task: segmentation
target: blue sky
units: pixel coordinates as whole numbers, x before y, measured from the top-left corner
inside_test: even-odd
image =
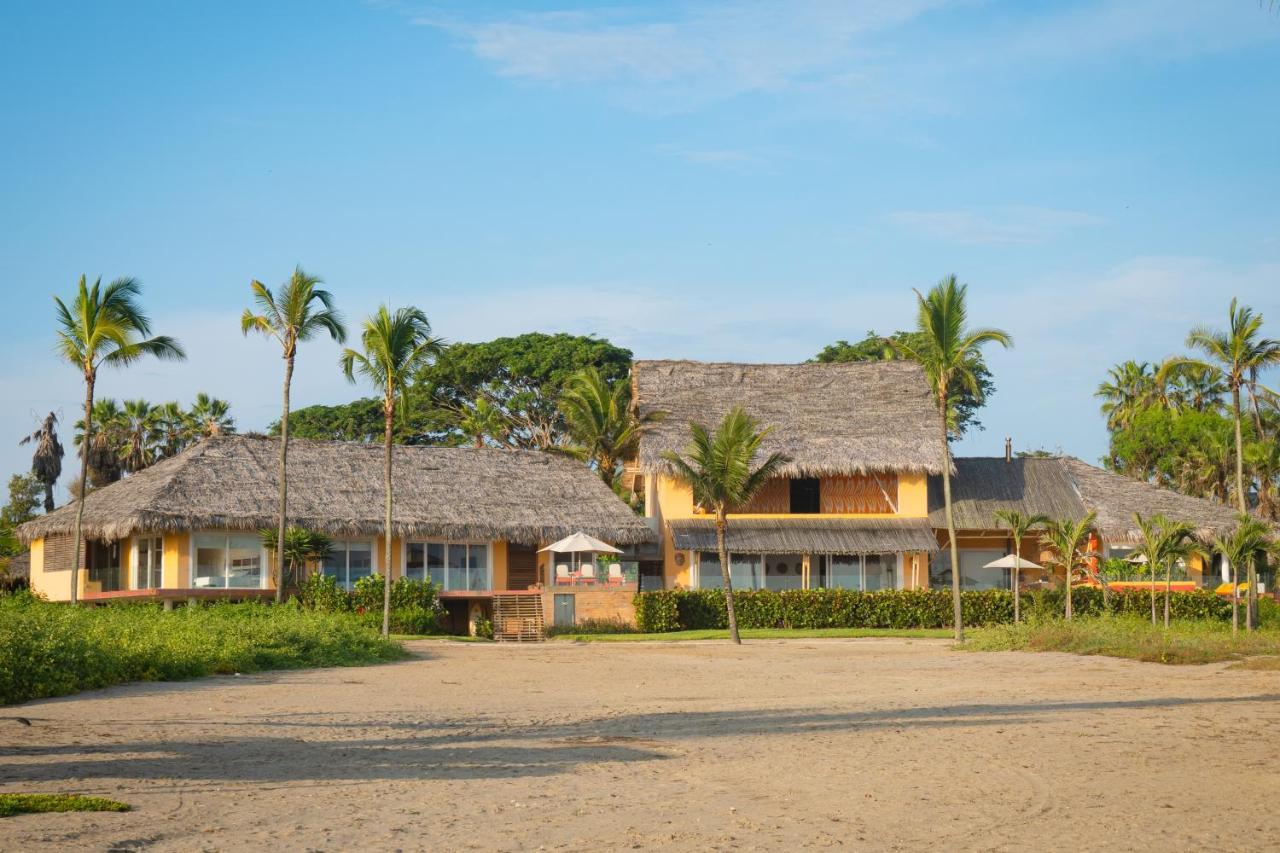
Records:
[[[139,277],[158,331],[180,336],[192,357],[181,365],[146,364],[102,377],[101,394],[187,401],[200,389],[231,400],[242,428],[261,428],[277,415],[280,363],[272,343],[240,338],[236,321],[254,277],[276,284],[298,263],[323,276],[353,320],[385,301],[420,305],[447,339],[476,340],[533,330],[602,334],[646,357],[788,361],[811,357],[827,342],[910,325],[913,293],[952,271],[970,284],[973,321],[1010,330],[1017,348],[989,354],[999,389],[961,453],[999,453],[1006,433],[1019,448],[1044,446],[1096,460],[1107,441],[1092,391],[1109,365],[1129,357],[1156,359],[1176,351],[1193,323],[1222,323],[1233,294],[1263,310],[1280,336],[1280,88],[1280,15],[1253,0],[1092,0],[1083,3],[962,0],[648,4],[331,2],[7,4],[0,18],[0,271],[9,318],[1,344],[0,474],[25,469],[28,452],[15,443],[50,408],[74,422],[82,392],[76,371],[54,360],[51,294],[69,294],[79,274]],[[294,403],[342,402],[365,393],[339,377],[334,346],[315,343],[301,353]]]

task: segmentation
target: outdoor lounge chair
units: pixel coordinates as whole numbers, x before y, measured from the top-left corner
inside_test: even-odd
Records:
[[[557,564],[555,569],[556,575],[556,581],[557,585],[571,585],[576,583],[576,578],[567,564]]]
[[[619,563],[611,563],[608,567],[608,582],[610,586],[622,586],[624,582],[624,578],[622,568]]]
[[[593,563],[584,563],[581,568],[580,577],[581,582],[588,583],[594,583],[596,579],[595,566]]]

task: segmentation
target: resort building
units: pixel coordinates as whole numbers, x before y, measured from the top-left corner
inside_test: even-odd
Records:
[[[717,588],[722,584],[713,517],[674,475],[665,454],[686,452],[691,420],[714,426],[733,406],[741,406],[770,430],[760,451],[785,453],[790,461],[746,506],[732,508],[727,539],[732,580],[736,589],[807,589],[904,590],[951,586],[951,570],[941,486],[940,418],[920,367],[906,361],[789,365],[639,361],[632,372],[634,404],[641,414],[662,412],[626,465],[627,484],[644,497],[644,517],[638,515],[582,463],[564,455],[483,448],[395,447],[394,504],[391,565],[384,567],[382,446],[293,440],[289,450],[289,523],[332,536],[334,549],[318,568],[346,589],[373,572],[433,581],[460,631],[480,615],[499,617],[518,611],[529,625],[570,624],[585,617],[633,619],[632,595],[640,589]],[[85,504],[79,598],[92,602],[139,598],[172,601],[273,597],[273,555],[260,532],[276,527],[278,440],[248,435],[216,437],[90,494]],[[1095,550],[1106,556],[1126,556],[1136,540],[1133,512],[1192,521],[1206,538],[1234,528],[1235,513],[1226,507],[1128,479],[1071,458],[1016,458],[955,458],[952,489],[962,583],[966,589],[1010,588],[1010,570],[985,567],[1013,550],[1008,532],[993,514],[1000,508],[1075,520],[1097,511]],[[19,534],[30,546],[30,586],[52,600],[70,599],[75,503],[21,526]],[[615,546],[622,553],[596,557],[548,552],[547,545],[578,532]],[[1216,587],[1228,567],[1196,561],[1186,567],[1189,582]],[[1037,535],[1024,540],[1022,557],[1045,564]],[[1062,582],[1048,571],[1030,570],[1021,577],[1026,584]]]
[[[479,607],[487,610],[495,591],[527,592],[553,574],[552,566],[571,557],[539,552],[538,548],[577,531],[632,549],[655,539],[653,531],[591,471],[571,457],[544,453],[490,449],[400,446],[395,448],[391,575],[432,580],[460,622]],[[264,598],[273,596],[273,557],[259,531],[275,529],[278,503],[278,439],[239,435],[210,438],[179,455],[90,493],[84,505],[81,600]],[[383,450],[379,445],[294,440],[289,451],[289,523],[332,536],[334,548],[319,569],[348,589],[362,577],[384,571]],[[70,599],[76,505],[72,503],[22,526],[19,533],[31,546],[30,584],[35,591],[57,601]],[[636,560],[619,558],[599,572],[603,592],[626,590],[625,607],[638,580]]]

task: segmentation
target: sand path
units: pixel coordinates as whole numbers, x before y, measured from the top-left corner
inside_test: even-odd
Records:
[[[1060,655],[956,653],[941,641],[858,640],[720,643],[504,646],[426,642],[412,644],[416,659],[392,665],[220,678],[180,684],[127,686],[2,710],[32,718],[31,728],[0,719],[0,789],[79,792],[123,799],[136,808],[128,814],[29,815],[0,820],[0,850],[410,850],[787,849],[842,846],[863,850],[1033,850],[1278,849],[1280,842],[1280,673],[1172,666]]]

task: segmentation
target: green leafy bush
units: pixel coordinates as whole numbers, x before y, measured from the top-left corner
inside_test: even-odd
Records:
[[[290,668],[363,664],[398,659],[404,654],[398,645],[384,640],[352,614],[308,610],[296,605],[275,606],[259,603],[223,603],[165,611],[156,604],[125,604],[100,607],[76,607],[43,601],[28,594],[0,595],[0,705],[60,695],[132,681],[181,680],[216,674]]]
[[[318,572],[312,574],[300,585],[299,598],[303,607],[324,612],[344,612],[352,609],[351,597],[338,586],[335,578]]]
[[[429,580],[422,581],[401,577],[391,584],[391,610],[416,609],[433,610],[438,607],[437,589]],[[352,606],[358,609],[382,611],[384,602],[384,581],[380,574],[372,574],[357,580],[350,595]]]
[[[494,626],[489,618],[481,617],[475,620],[474,625],[475,636],[479,638],[492,640],[494,637]]]
[[[595,635],[604,634],[634,634],[640,632],[636,625],[616,617],[614,618],[585,618],[577,621],[573,626],[547,626],[544,632],[546,636],[551,637],[567,634],[591,634]]]
[[[442,608],[427,609],[419,607],[392,608],[389,617],[389,628],[391,633],[413,635],[431,635],[444,633],[443,618],[445,614]],[[362,623],[377,631],[381,631],[382,617],[382,609],[380,605],[376,609],[366,610],[357,614]]]
[[[867,592],[833,589],[775,591],[749,590],[736,593],[735,604],[740,627],[813,629],[832,628],[942,628],[952,625],[952,603],[950,590],[937,589]],[[728,619],[722,590],[666,590],[638,593],[634,598],[638,630],[644,633],[726,628]],[[962,591],[961,598],[965,626],[993,625],[1013,622],[1012,593],[1002,590]],[[1208,592],[1175,592],[1171,598],[1171,613],[1177,619],[1230,620],[1230,601]],[[1061,589],[1022,593],[1023,613],[1030,618],[1048,618],[1064,612],[1064,593]],[[1118,615],[1149,614],[1149,594],[1145,591],[1111,592],[1108,612]],[[1080,616],[1104,613],[1102,589],[1081,587],[1073,590],[1073,610]],[[1157,599],[1162,612],[1163,600]]]

